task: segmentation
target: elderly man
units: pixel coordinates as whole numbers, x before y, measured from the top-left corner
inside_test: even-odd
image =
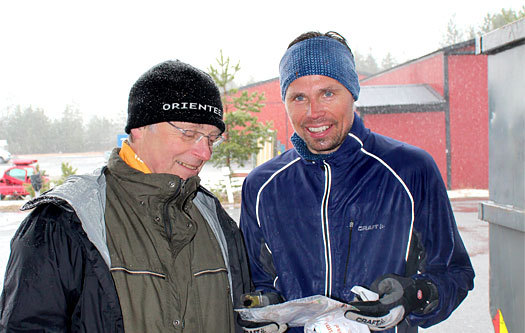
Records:
[[[286,301],[314,295],[323,295],[353,305],[344,315],[349,319],[367,324],[372,330],[405,331],[417,331],[417,326],[428,327],[447,318],[473,287],[474,272],[458,231],[445,187],[437,167],[430,155],[418,148],[371,132],[353,110],[360,91],[353,55],[344,38],[336,33],[309,32],[300,36],[291,43],[280,63],[280,77],[281,95],[295,132],[292,138],[294,148],[253,170],[244,182],[242,199],[241,226],[247,245],[253,282],[259,292],[281,295]],[[367,286],[379,295],[379,301],[355,301],[352,286]],[[284,326],[276,323],[267,328]]]
[[[214,196],[200,185],[198,174],[211,156],[213,148],[223,140],[222,134],[225,129],[220,92],[209,75],[181,61],[167,61],[153,67],[139,78],[130,91],[126,131],[130,136],[121,149],[114,149],[106,167],[89,176],[73,176],[64,184],[26,204],[25,209],[33,209],[14,236],[1,299],[1,331],[142,332],[235,332],[241,329],[235,322],[233,309],[242,293],[249,291],[248,267],[239,230]]]

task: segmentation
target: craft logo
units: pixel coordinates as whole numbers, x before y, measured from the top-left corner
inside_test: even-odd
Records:
[[[364,317],[357,317],[355,321],[358,322],[373,326],[378,327],[382,327],[385,322],[385,320],[381,319],[372,319]]]
[[[372,224],[374,225],[359,226],[357,230],[361,232],[362,231],[380,230],[384,229],[386,226],[382,224]]]
[[[219,108],[209,105],[197,103],[184,102],[180,103],[163,103],[162,109],[166,111],[171,110],[201,110],[211,112],[218,115],[218,116],[222,117],[222,110]]]

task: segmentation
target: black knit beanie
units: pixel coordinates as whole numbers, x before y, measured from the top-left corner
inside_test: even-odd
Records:
[[[163,62],[153,67],[142,75],[135,83],[130,91],[128,103],[128,117],[125,131],[129,134],[131,129],[162,122],[171,121],[177,121],[215,125],[222,133],[226,129],[223,120],[223,108],[219,90],[210,75],[186,63],[177,60]]]

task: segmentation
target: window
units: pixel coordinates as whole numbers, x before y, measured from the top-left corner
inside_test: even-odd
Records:
[[[12,169],[7,172],[9,176],[16,178],[20,180],[25,181],[26,179],[26,169],[22,169],[14,168],[16,169]],[[33,169],[27,169],[27,176],[31,176],[29,175],[32,174]]]

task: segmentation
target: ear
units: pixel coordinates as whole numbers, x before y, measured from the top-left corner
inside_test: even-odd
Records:
[[[145,126],[137,128],[135,128],[131,129],[131,133],[133,137],[134,140],[140,140],[142,138],[145,128]]]

